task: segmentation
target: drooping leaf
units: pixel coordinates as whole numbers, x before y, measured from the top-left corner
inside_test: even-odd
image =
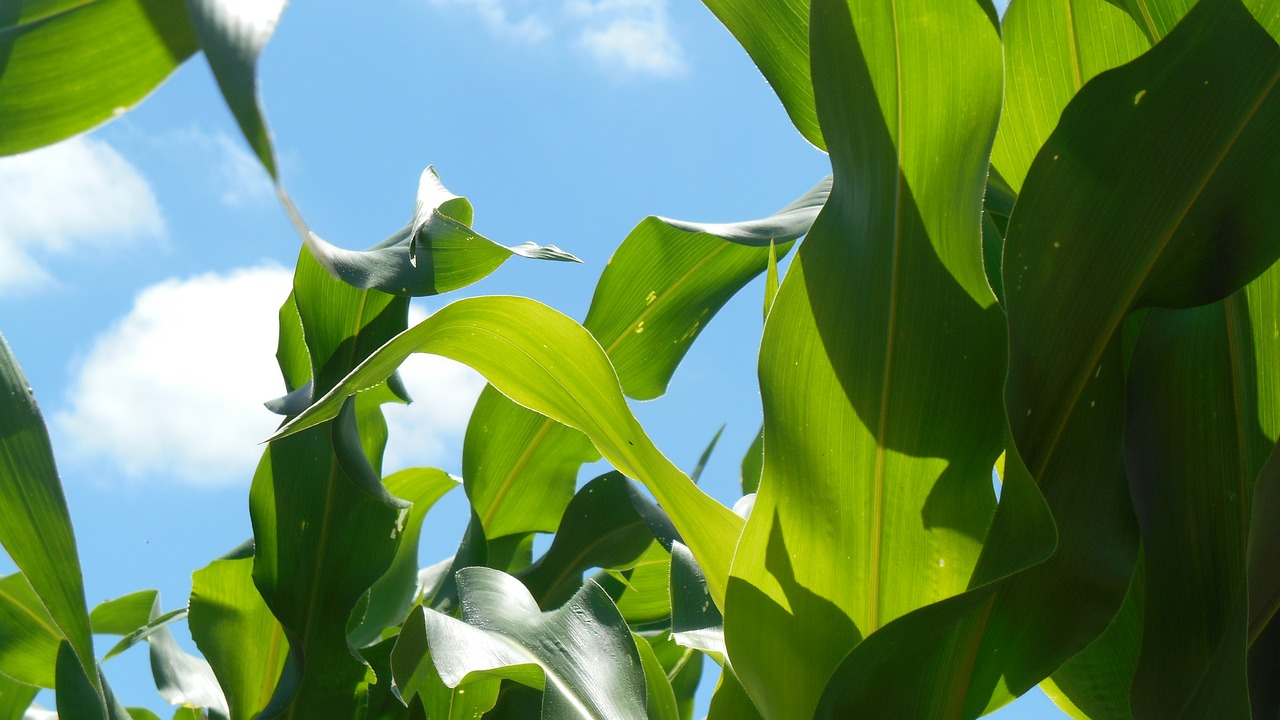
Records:
[[[47,431],[32,391],[6,341],[0,335],[0,517],[0,542],[43,605],[61,637],[66,638],[79,661],[86,681],[96,692],[99,687],[88,613],[84,597],[83,580],[67,505],[58,476]]]
[[[0,9],[0,156],[21,153],[68,138],[115,117],[141,101],[198,48],[186,11],[178,0],[47,0],[43,2],[5,2]]]
[[[562,718],[611,720],[644,719],[646,703],[644,674],[634,641],[618,612],[600,588],[589,582],[562,608],[543,614],[520,581],[490,568],[467,568],[458,574],[463,612],[461,620],[434,611],[415,609],[401,635],[424,635],[432,656],[420,658],[403,656],[399,646],[392,659],[397,667],[416,672],[421,662],[433,662],[446,686],[455,688],[475,680],[510,679],[543,691],[542,716],[551,720]]]
[[[446,190],[432,166],[422,172],[413,218],[406,226],[381,243],[363,251],[350,251],[331,245],[312,233],[306,235],[306,245],[330,274],[357,288],[402,296],[426,296],[447,292],[473,283],[487,276],[514,254],[536,259],[581,262],[578,258],[553,246],[542,247],[531,243],[511,248],[501,246],[471,229],[472,209],[469,201]]]
[[[711,601],[703,573],[688,548],[677,541],[672,547],[671,555],[670,596],[672,638],[679,645],[705,652],[724,665],[726,654],[722,613]]]
[[[192,637],[210,664],[227,701],[231,720],[249,720],[267,706],[283,669],[288,648],[283,629],[260,596],[252,578],[253,562],[251,554],[223,558],[194,573],[189,619]]]
[[[577,493],[567,507],[559,529],[546,553],[526,569],[515,574],[542,608],[552,609],[560,606],[575,594],[581,586],[583,571],[595,567],[612,567],[625,565],[638,559],[653,542],[653,537],[631,498],[635,490],[621,473],[611,472],[590,481]]]
[[[418,607],[407,617],[392,654],[391,663],[395,684],[401,696],[406,702],[415,700],[422,704],[428,718],[450,720],[478,720],[493,709],[498,699],[503,680],[496,678],[478,678],[450,687],[444,683],[432,657],[422,608]]]
[[[278,170],[269,132],[258,99],[256,63],[261,52],[273,33],[286,4],[286,0],[259,0],[255,2],[233,2],[226,0],[185,0],[195,32],[228,107],[236,119],[246,139],[270,176],[278,181]]]
[[[63,636],[36,594],[20,572],[0,579],[0,675],[27,685],[51,688],[55,685],[55,664],[59,647]]]
[[[632,414],[623,397],[615,373],[600,346],[583,327],[546,306],[525,298],[487,297],[462,300],[448,306],[385,345],[307,411],[281,428],[276,440],[334,418],[348,396],[385,379],[410,353],[423,352],[445,356],[473,367],[511,399],[588,434],[597,448],[619,471],[644,483],[659,501],[707,573],[713,597],[721,600],[733,545],[743,521],[700,490],[654,446]]]
[[[418,582],[418,553],[422,524],[428,511],[446,493],[458,486],[458,481],[443,471],[431,468],[409,468],[387,477],[384,482],[390,493],[413,504],[399,532],[399,544],[390,567],[371,589],[369,602],[359,628],[351,634],[351,644],[356,647],[363,647],[377,641],[384,630],[399,624],[407,615],[413,604]]]
[[[144,590],[101,603],[89,614],[95,633],[124,635],[123,639],[103,656],[102,663],[145,640],[149,645],[152,674],[160,696],[170,704],[207,709],[211,718],[226,720],[228,713],[227,703],[210,666],[204,659],[192,656],[181,649],[169,629],[169,625],[188,616],[187,607],[163,613],[158,591]]]
[[[804,234],[829,193],[830,181],[825,180],[774,215],[760,220],[726,224],[693,223],[652,217],[641,222],[618,248],[598,283],[584,326],[596,337],[615,366],[625,394],[640,399],[650,399],[663,394],[681,359],[715,313],[743,286],[766,269],[770,244],[784,254],[792,241]],[[469,497],[491,538],[537,531],[554,532],[573,491],[580,465],[599,459],[599,455],[583,435],[516,405],[487,387],[473,412],[463,447],[463,472]]]
[[[765,416],[763,479],[733,563],[725,629],[733,670],[765,718],[812,717],[830,674],[863,638],[905,613],[965,590],[995,506],[989,473],[1002,445],[1003,324],[982,264],[980,219],[988,170],[988,149],[998,121],[1001,93],[1001,50],[993,9],[985,2],[926,3],[814,0],[809,27],[817,113],[835,173],[832,195],[794,259],[767,319],[759,369]],[[866,715],[856,704],[846,714]]]

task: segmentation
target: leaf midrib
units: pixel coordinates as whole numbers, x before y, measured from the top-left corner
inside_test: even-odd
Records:
[[[1091,373],[1101,360],[1103,354],[1125,318],[1133,309],[1133,303],[1184,221],[1243,133],[1280,79],[1280,72],[1276,72],[1249,110],[1208,170],[1202,177],[1199,184],[1170,224],[1152,252],[1148,253],[1147,262],[1129,285],[1112,315],[1103,325],[1105,332],[1098,334],[1098,339],[1086,356],[1091,362],[1081,364],[1083,372],[1078,370],[1067,395],[1066,412],[1059,413],[1045,444],[1046,451],[1039,456],[1032,476],[1039,479],[1055,454],[1062,434],[1080,400]]]

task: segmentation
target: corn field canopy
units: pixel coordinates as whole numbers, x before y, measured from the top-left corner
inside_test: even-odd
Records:
[[[526,5],[501,0],[336,12],[225,0],[11,0],[0,10],[0,516],[0,720],[580,720],[1013,719],[1034,713],[1085,720],[1280,720],[1280,0],[927,0],[648,0]],[[113,144],[131,147],[167,180],[154,186]]]

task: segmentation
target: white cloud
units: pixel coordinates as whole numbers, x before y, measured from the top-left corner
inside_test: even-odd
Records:
[[[539,15],[532,13],[525,13],[517,20],[512,20],[513,11],[511,5],[524,4],[516,0],[428,0],[433,5],[439,7],[458,7],[469,8],[475,12],[488,29],[496,35],[505,39],[531,43],[537,43],[547,39],[551,33],[550,25]]]
[[[130,479],[208,486],[248,484],[262,451],[261,441],[272,433],[280,420],[261,405],[284,391],[274,359],[278,308],[289,292],[292,273],[278,266],[268,265],[219,274],[211,273],[184,280],[172,279],[142,290],[129,313],[99,337],[75,369],[64,410],[55,415],[53,425],[74,459],[81,462],[107,460]],[[456,464],[467,419],[483,382],[472,370],[442,358],[413,356],[402,373],[415,402],[412,406],[386,406],[391,435],[386,466],[389,470],[413,464]]]
[[[685,66],[680,45],[673,37],[665,20],[653,19],[623,18],[614,20],[603,28],[582,30],[579,43],[604,66],[636,73],[664,77],[676,76],[684,72]]]
[[[683,50],[674,33],[667,9],[667,0],[562,0],[559,14],[541,15],[522,10],[528,0],[427,0],[434,6],[469,7],[494,34],[503,38],[536,43],[558,36],[572,37],[578,48],[592,59],[600,70],[613,75],[635,75],[657,77],[673,77],[681,75],[687,68]]]
[[[282,383],[274,361],[277,309],[290,292],[291,273],[276,265],[237,270],[225,275],[210,273],[184,280],[170,279],[140,291],[130,312],[99,337],[77,368],[68,390],[68,408],[55,417],[55,427],[67,436],[72,454],[83,459],[108,459],[134,480],[151,477],[198,485],[246,483],[261,453],[260,442],[271,433],[279,420],[262,406],[263,401],[281,393]]]
[[[54,280],[43,264],[52,258],[81,252],[86,248],[101,250],[134,244],[140,238],[155,238],[164,232],[164,223],[152,188],[137,170],[104,141],[80,136],[49,147],[0,160],[0,250],[0,294],[29,290]]]

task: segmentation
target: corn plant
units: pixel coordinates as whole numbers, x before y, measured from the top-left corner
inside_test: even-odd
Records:
[[[1002,17],[989,0],[703,0],[753,59],[802,135],[830,156],[832,176],[764,220],[712,225],[646,217],[620,244],[581,323],[527,297],[459,299],[409,328],[408,297],[445,293],[479,280],[511,256],[575,261],[556,246],[502,247],[473,231],[474,208],[426,170],[408,224],[367,251],[344,250],[321,240],[279,190],[302,238],[292,293],[281,301],[278,359],[287,394],[268,405],[284,417],[251,482],[252,539],[195,573],[187,607],[166,613],[152,590],[87,609],[71,525],[40,414],[12,354],[0,343],[0,540],[21,572],[0,580],[0,718],[23,718],[38,688],[54,688],[62,719],[152,717],[117,701],[101,668],[110,657],[147,640],[158,690],[182,718],[689,718],[700,675],[719,665],[711,718],[978,718],[1039,685],[1073,718],[1280,718],[1280,350],[1280,0],[1014,0]],[[274,179],[276,163],[257,98],[253,66],[281,11],[212,0],[19,4],[0,15],[0,152],[17,153],[85,130],[138,100],[197,49],[202,49],[247,140]],[[661,396],[690,344],[727,300],[762,273],[767,279],[759,368],[764,427],[742,464],[744,498],[731,509],[715,501],[653,444],[627,403]],[[384,403],[408,401],[395,370],[412,353],[440,354],[476,368],[488,381],[465,434],[461,481],[430,467],[383,475]],[[472,519],[454,556],[423,568],[417,551],[427,509],[461,483]],[[180,650],[169,625],[185,618],[202,659]],[[614,469],[576,489],[579,468],[602,457]],[[93,635],[124,636],[100,658]],[[549,549],[533,558],[534,534],[555,533]],[[103,51],[121,54],[116,68],[94,61]]]

